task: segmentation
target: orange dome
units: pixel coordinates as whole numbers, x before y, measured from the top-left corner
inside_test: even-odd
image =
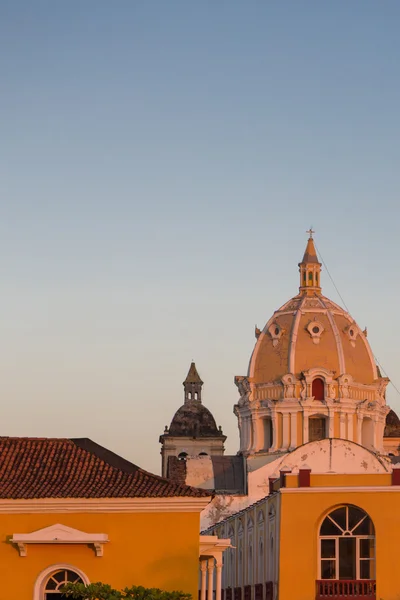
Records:
[[[361,330],[352,317],[343,309],[321,294],[320,279],[321,265],[318,260],[311,232],[300,268],[300,293],[275,312],[259,335],[250,361],[248,375],[251,382],[258,384],[278,381],[286,374],[290,373],[299,377],[302,372],[312,368],[321,368],[333,372],[335,378],[344,374],[350,375],[354,381],[364,384],[370,384],[377,380],[379,376],[372,352],[366,337],[366,332]]]
[[[248,375],[253,383],[266,383],[280,380],[287,372],[299,376],[304,371],[314,367],[320,367],[335,373],[335,377],[345,374],[351,375],[355,381],[365,384],[370,384],[378,378],[377,368],[366,335],[347,312],[321,294],[308,295],[300,293],[275,312],[264,328],[257,341],[250,362]]]

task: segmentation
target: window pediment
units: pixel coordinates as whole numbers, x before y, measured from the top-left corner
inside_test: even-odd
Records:
[[[100,557],[103,556],[103,545],[108,542],[108,535],[104,533],[88,533],[60,524],[56,524],[30,533],[15,533],[10,541],[17,545],[21,557],[27,556],[27,544],[78,544],[93,545],[95,550],[96,556]]]

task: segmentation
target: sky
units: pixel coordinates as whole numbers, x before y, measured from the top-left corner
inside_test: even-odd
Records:
[[[227,453],[238,450],[237,422],[232,409],[238,398],[234,375],[245,375],[254,343],[254,325],[262,328],[276,309],[298,292],[298,268],[306,243],[306,230],[313,225],[317,247],[346,305],[362,329],[368,326],[368,339],[384,370],[400,390],[400,321],[399,314],[400,132],[399,109],[400,3],[396,0],[275,1],[261,0],[134,0],[104,1],[1,0],[0,5],[0,265],[1,280],[0,359],[1,436],[89,437],[152,472],[160,472],[159,436],[183,401],[183,381],[193,359],[204,382],[203,399],[228,437]],[[324,268],[322,276],[323,294],[343,304]],[[390,385],[387,403],[400,411],[400,394]]]

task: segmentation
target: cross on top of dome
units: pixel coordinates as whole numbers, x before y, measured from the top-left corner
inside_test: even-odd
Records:
[[[312,229],[312,225],[309,230],[306,231],[307,234],[309,234],[309,239],[313,239],[313,235],[315,232],[316,231]]]

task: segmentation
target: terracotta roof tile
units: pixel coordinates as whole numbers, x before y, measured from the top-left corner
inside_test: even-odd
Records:
[[[18,438],[0,437],[0,499],[67,498],[124,498],[165,497],[205,497],[211,494],[207,491],[175,483],[147,472],[112,452],[88,439],[28,438]]]

